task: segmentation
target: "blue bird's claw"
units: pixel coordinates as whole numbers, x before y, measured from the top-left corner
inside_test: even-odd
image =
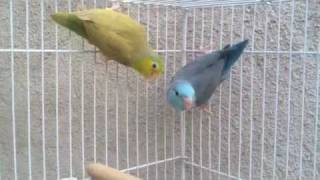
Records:
[[[203,110],[201,111],[205,112],[211,115],[214,114],[210,111],[208,103],[206,103],[201,105],[200,104],[200,108],[199,106],[200,110]]]
[[[196,56],[197,57],[198,57],[202,56],[211,52],[210,48],[206,47],[202,47],[202,45],[199,50],[195,52]]]
[[[210,48],[206,47],[202,47],[202,45],[199,50],[200,52],[206,54],[211,52]]]

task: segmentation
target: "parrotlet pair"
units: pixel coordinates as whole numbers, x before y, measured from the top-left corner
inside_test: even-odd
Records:
[[[147,79],[156,79],[163,71],[163,62],[160,56],[154,53],[147,43],[144,27],[128,16],[110,8],[105,9],[95,9],[66,13],[57,13],[52,15],[53,20],[88,40],[92,44],[98,47],[102,53],[110,59],[112,59],[126,66],[133,68]],[[179,110],[187,110],[199,106],[206,109],[208,102],[214,91],[218,87],[220,83],[228,77],[231,67],[237,60],[248,43],[248,39],[232,46],[230,45],[225,46],[222,50],[213,52],[205,55],[188,64],[178,71],[170,83],[167,93],[167,100],[173,107]]]
[[[133,68],[147,79],[156,79],[163,71],[163,59],[155,53],[149,45],[146,38],[146,34],[143,26],[128,16],[111,8],[107,8],[105,9],[94,9],[65,13],[61,12],[51,15],[54,21],[76,33],[87,40],[92,44],[99,48],[102,53],[108,58],[116,61],[126,66]]]
[[[196,59],[179,70],[172,79],[168,88],[167,93],[167,101],[176,109],[180,111],[188,110],[194,107],[199,107],[204,110],[208,112],[208,102],[212,95],[215,90],[220,84],[222,82],[229,77],[230,71],[235,62],[237,61],[244,50],[248,43],[248,40],[245,40],[234,45],[227,45],[221,50],[216,51],[202,56]]]

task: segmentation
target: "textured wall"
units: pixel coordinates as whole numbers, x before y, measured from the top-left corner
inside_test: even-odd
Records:
[[[320,32],[320,2],[316,0],[309,0],[307,35],[304,44],[306,3],[300,0],[296,2],[294,20],[291,28],[292,3],[283,3],[280,10],[280,53],[278,53],[278,3],[271,5],[257,5],[254,12],[254,5],[239,6],[231,7],[200,8],[187,10],[168,8],[168,20],[166,24],[166,7],[150,7],[149,12],[144,4],[140,6],[140,21],[146,25],[149,13],[150,22],[148,27],[150,42],[155,49],[164,50],[183,50],[184,16],[188,16],[186,45],[188,50],[198,49],[202,46],[216,49],[228,43],[247,38],[251,41],[247,51],[233,69],[231,77],[215,92],[211,102],[212,116],[196,111],[185,113],[185,136],[186,144],[184,153],[181,141],[181,115],[169,108],[165,102],[165,88],[174,71],[183,65],[185,54],[189,63],[195,55],[192,51],[160,53],[166,60],[166,74],[147,88],[141,78],[131,70],[112,62],[105,66],[102,55],[94,53],[94,47],[74,34],[61,27],[56,28],[49,15],[55,12],[56,4],[59,11],[68,11],[68,1],[45,0],[41,12],[41,1],[30,1],[27,7],[25,1],[17,0],[12,2],[13,8],[13,47],[18,51],[11,54],[10,11],[10,2],[0,3],[0,88],[0,170],[2,179],[13,179],[14,171],[11,62],[14,58],[14,95],[17,172],[19,179],[25,179],[29,174],[29,161],[32,165],[32,179],[43,179],[44,173],[48,179],[64,178],[71,175],[82,178],[84,165],[95,160],[122,169],[177,156],[185,154],[190,162],[237,177],[258,179],[261,175],[266,179],[270,179],[273,174],[273,167],[278,178],[282,180],[286,173],[287,152],[288,148],[288,174],[291,179],[297,179],[301,168],[302,178],[313,177],[314,160],[319,161],[320,144],[318,139],[316,150],[318,154],[315,159],[314,145],[316,138],[317,102],[317,86],[319,53],[302,54],[303,51],[317,52],[319,48]],[[182,179],[182,160],[176,160],[131,172],[145,179],[148,173],[149,179],[164,179],[165,173],[168,179]],[[207,170],[201,170],[195,166],[186,165],[186,179],[212,178],[217,180],[218,174]],[[28,113],[30,117],[31,161],[28,158]],[[138,20],[138,5],[130,5],[129,14]],[[70,9],[75,10],[81,8],[81,1],[72,0]],[[94,7],[94,1],[86,1],[83,5],[88,8]],[[97,1],[96,7],[106,7],[106,1]],[[291,31],[293,55],[289,55]],[[320,164],[316,163],[316,172],[319,177]],[[291,75],[288,71],[291,56]],[[126,3],[122,10],[128,13]],[[84,52],[67,52],[70,50],[79,50]],[[43,39],[42,34],[41,22],[43,22]],[[290,128],[288,136],[288,116]],[[174,18],[176,14],[176,29]],[[28,102],[28,88],[30,97]],[[290,90],[290,104],[288,99]]]

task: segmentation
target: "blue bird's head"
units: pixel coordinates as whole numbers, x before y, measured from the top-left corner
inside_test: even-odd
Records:
[[[185,81],[178,81],[170,86],[167,92],[167,99],[170,105],[171,105],[176,109],[181,111],[190,109],[194,106],[195,94],[194,88],[192,86],[189,82]]]

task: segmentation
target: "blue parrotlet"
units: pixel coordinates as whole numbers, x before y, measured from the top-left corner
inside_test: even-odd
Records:
[[[239,59],[240,56],[243,52],[248,43],[248,39],[233,45],[226,45],[223,49],[212,52],[204,55],[195,59],[195,60],[181,68],[175,75],[172,79],[168,87],[167,92],[167,100],[171,106],[180,111],[193,109],[191,108],[195,107],[199,107],[203,110],[208,111],[208,102],[216,88],[218,87],[220,83],[229,77],[230,71],[235,62]]]

